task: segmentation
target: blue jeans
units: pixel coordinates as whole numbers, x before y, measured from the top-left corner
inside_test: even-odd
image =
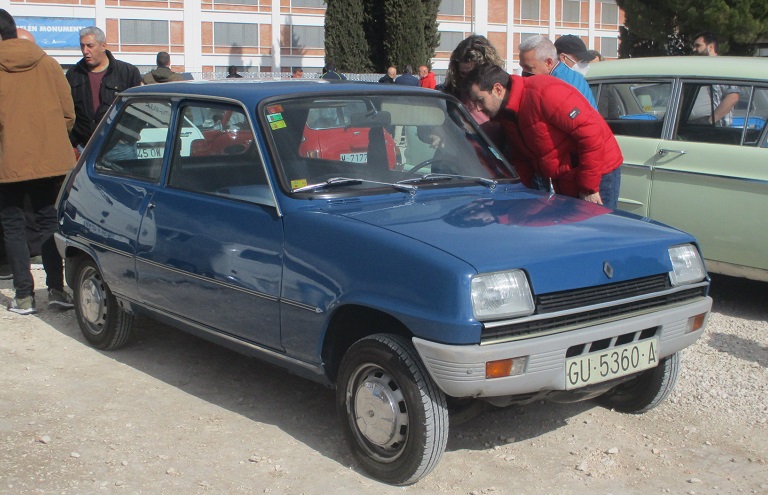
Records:
[[[604,206],[613,209],[617,209],[621,180],[621,167],[618,167],[613,171],[602,176],[599,188],[599,192]]]
[[[599,188],[599,192],[604,206],[613,209],[617,209],[621,179],[621,166],[613,171],[602,176]],[[538,175],[534,175],[532,188],[541,191],[550,191],[550,185],[549,181]]]
[[[29,248],[27,243],[26,220],[24,209],[24,196],[29,195],[35,215],[35,220],[42,234],[41,256],[46,274],[46,283],[49,288],[63,290],[63,261],[57,250],[53,236],[57,228],[57,220],[55,204],[61,177],[55,177],[12,183],[0,184],[0,219],[2,223],[7,257],[13,277],[13,283],[17,298],[27,297],[34,294],[34,280],[31,273]]]

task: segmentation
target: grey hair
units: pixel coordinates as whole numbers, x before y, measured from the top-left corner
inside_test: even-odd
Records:
[[[536,60],[545,61],[548,57],[555,61],[558,59],[557,50],[553,42],[543,35],[535,35],[521,42],[518,48],[519,55],[522,56],[522,54],[534,50]]]
[[[79,32],[79,36],[81,39],[86,36],[94,36],[95,40],[99,43],[106,43],[106,36],[103,30],[95,26],[91,26],[83,28]]]

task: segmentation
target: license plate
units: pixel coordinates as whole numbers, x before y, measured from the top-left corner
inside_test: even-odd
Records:
[[[658,362],[657,349],[659,339],[650,339],[568,359],[567,358],[565,372],[566,390],[574,389],[624,376],[657,366]]]
[[[163,147],[139,147],[137,150],[137,157],[140,159],[148,159],[161,158],[163,157],[164,149]]]
[[[358,153],[344,153],[340,155],[341,161],[351,162],[356,163],[367,163],[367,152],[362,152]]]

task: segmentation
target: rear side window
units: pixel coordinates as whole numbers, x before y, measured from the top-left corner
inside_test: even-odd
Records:
[[[171,102],[140,101],[128,103],[117,117],[107,141],[95,163],[95,170],[105,173],[152,181],[157,181],[160,176],[164,156],[167,144],[168,131],[171,114]]]
[[[679,123],[675,132],[675,138],[684,141],[701,142],[717,144],[756,146],[760,141],[768,116],[768,93],[766,88],[754,88],[748,85],[691,83],[682,84],[681,107]]]
[[[274,200],[269,187],[263,165],[257,152],[253,131],[241,107],[196,103],[179,107],[180,121],[175,138],[176,142],[170,168],[169,187],[268,205],[274,205]]]
[[[664,119],[667,115],[672,87],[671,82],[634,82],[632,83],[605,83],[601,85],[598,94],[598,109],[613,131],[617,135],[653,138],[661,138]]]

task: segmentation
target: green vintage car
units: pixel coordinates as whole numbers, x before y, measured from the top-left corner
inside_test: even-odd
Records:
[[[710,272],[764,281],[768,281],[768,61],[760,58],[690,56],[631,59],[592,64],[587,78],[595,95],[600,112],[614,131],[624,155],[619,208],[675,226],[694,234],[699,240]]]

